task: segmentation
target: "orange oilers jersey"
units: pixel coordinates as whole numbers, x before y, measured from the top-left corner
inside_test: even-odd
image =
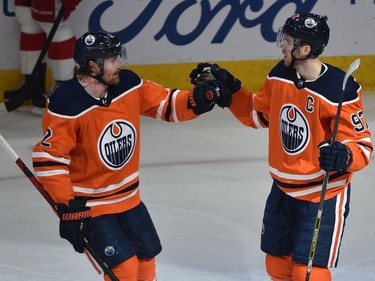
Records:
[[[279,187],[287,194],[298,199],[319,202],[325,172],[319,166],[319,151],[318,146],[321,141],[331,139],[338,106],[339,97],[342,91],[342,84],[345,73],[341,70],[328,64],[323,64],[320,76],[314,80],[305,80],[294,70],[287,68],[281,60],[271,71],[259,92],[255,95],[243,88],[234,94],[230,110],[239,121],[248,126],[255,128],[269,128],[269,168],[271,176]],[[362,101],[362,92],[360,86],[351,75],[347,82],[336,140],[346,144],[353,153],[353,162],[347,172],[334,172],[330,174],[327,190],[326,199],[333,197],[349,184],[353,172],[357,171],[368,165],[373,150],[370,132],[365,119]]]
[[[48,109],[44,114],[42,123],[44,134],[44,138],[34,146],[32,157],[34,169],[38,178],[56,203],[66,203],[75,197],[87,197],[86,206],[91,207],[93,217],[104,214],[121,212],[132,208],[140,203],[140,196],[138,188],[139,181],[140,139],[140,114],[167,122],[177,122],[193,119],[197,117],[187,106],[189,91],[175,90],[164,87],[148,80],[143,80],[130,70],[121,70],[120,75],[120,83],[115,86],[109,86],[107,97],[100,99],[94,98],[86,91],[77,79],[60,87],[48,100]]]

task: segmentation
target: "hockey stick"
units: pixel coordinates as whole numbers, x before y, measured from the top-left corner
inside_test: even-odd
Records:
[[[314,227],[314,230],[310,248],[308,264],[305,281],[309,281],[312,269],[313,261],[315,255],[320,227],[322,214],[327,186],[329,179],[329,172],[326,172],[323,182],[319,205]],[[360,63],[360,59],[357,59],[350,65],[345,74],[343,81],[342,90],[339,97],[338,106],[333,130],[330,144],[331,146],[336,139],[340,117],[342,107],[343,99],[346,87],[347,81],[350,75],[358,68]]]
[[[40,182],[35,176],[28,168],[26,165],[20,158],[0,133],[0,144],[5,150],[11,158],[26,176],[33,184],[44,198],[56,213],[55,207],[54,209],[55,204],[53,200],[47,192]],[[84,246],[85,250],[89,253],[88,258],[92,257],[96,264],[100,266],[103,271],[109,276],[112,281],[119,281],[119,280],[104,262],[100,258],[95,252],[89,244],[87,239],[85,238],[84,242]]]
[[[62,20],[64,15],[65,9],[64,5],[62,5],[59,11],[50,31],[39,56],[31,73],[26,79],[20,90],[18,97],[14,97],[4,102],[4,106],[0,104],[0,115],[4,114],[4,107],[5,105],[6,112],[10,112],[20,107],[23,103],[27,95],[30,90],[32,83],[35,83],[35,79],[38,71],[42,64],[45,56],[48,50],[56,31]]]

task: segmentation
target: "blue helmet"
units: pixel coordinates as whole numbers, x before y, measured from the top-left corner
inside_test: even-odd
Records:
[[[329,40],[330,30],[325,20],[322,16],[316,14],[310,13],[304,14],[296,14],[288,18],[285,23],[282,31],[296,39],[297,47],[302,43],[308,44],[311,48],[311,56],[319,56],[327,45]]]
[[[125,47],[123,47],[118,39],[114,35],[107,33],[94,31],[92,32],[88,32],[78,38],[75,44],[73,52],[73,57],[75,61],[78,65],[80,69],[86,69],[88,61],[95,61],[101,69],[103,68],[105,59],[119,55],[123,58],[126,58],[126,52]]]

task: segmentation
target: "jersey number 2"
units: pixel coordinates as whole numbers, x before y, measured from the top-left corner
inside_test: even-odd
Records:
[[[41,143],[41,146],[49,148],[51,147],[51,143],[46,140],[50,139],[52,136],[52,130],[49,128],[47,128],[45,136],[44,135],[43,139]]]

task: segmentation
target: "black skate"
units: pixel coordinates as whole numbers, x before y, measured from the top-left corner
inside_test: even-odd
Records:
[[[46,94],[44,83],[45,85],[45,80],[46,64],[42,64],[36,76],[32,77],[29,75],[25,75],[25,79],[19,88],[13,90],[9,90],[4,92],[4,103],[6,108],[8,112],[10,112],[20,107],[26,102],[30,100],[34,103],[33,100],[39,100],[35,102],[36,105],[40,105],[41,97]]]

